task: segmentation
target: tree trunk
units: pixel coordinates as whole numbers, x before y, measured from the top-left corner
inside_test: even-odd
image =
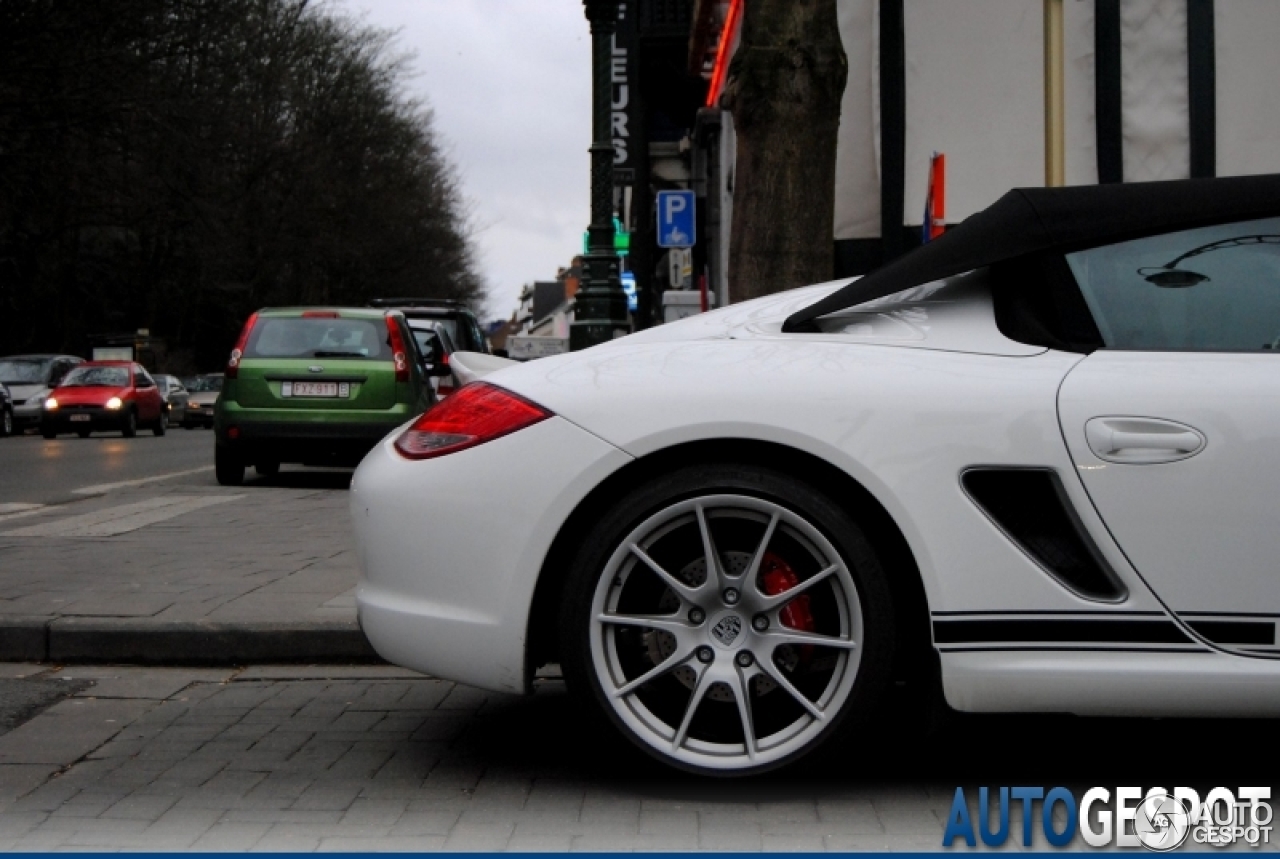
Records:
[[[837,24],[836,0],[751,0],[745,4],[740,45],[731,64],[722,106],[732,112],[737,136],[737,152],[728,275],[730,300],[736,302],[831,278],[833,270],[834,189],[836,149],[841,100],[849,71]]]

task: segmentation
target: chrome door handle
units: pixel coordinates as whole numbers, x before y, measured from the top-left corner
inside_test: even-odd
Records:
[[[1207,444],[1205,437],[1197,429],[1175,422],[1161,419],[1116,416],[1094,418],[1087,422],[1085,429],[1088,445],[1095,455],[1106,461],[1121,464],[1153,464],[1175,462],[1198,454]]]

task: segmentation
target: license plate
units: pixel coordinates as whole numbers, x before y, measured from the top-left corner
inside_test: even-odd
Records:
[[[335,382],[310,382],[297,381],[282,383],[282,397],[307,397],[330,398],[345,397],[349,395],[349,384],[345,383],[340,384]]]
[[[87,422],[91,420],[91,416],[87,414],[73,414],[69,416],[70,421],[75,422]]]

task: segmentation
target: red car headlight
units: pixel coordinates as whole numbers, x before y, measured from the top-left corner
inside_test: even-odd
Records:
[[[415,460],[432,458],[470,448],[528,427],[552,416],[551,412],[509,391],[478,381],[464,387],[423,414],[395,440],[394,446],[403,457]]]

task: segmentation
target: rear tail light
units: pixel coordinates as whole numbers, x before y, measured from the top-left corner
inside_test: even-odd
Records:
[[[410,378],[407,350],[403,336],[395,316],[387,314],[386,319],[390,344],[393,354],[393,360],[395,368],[395,381],[400,382],[408,382]]]
[[[414,460],[429,459],[469,448],[515,432],[551,417],[552,413],[510,392],[482,382],[466,385],[447,400],[434,406],[417,419],[414,424],[396,439],[394,445],[401,455]]]
[[[225,370],[225,378],[232,379],[238,378],[238,369],[249,337],[258,317],[256,311],[247,320],[232,351]]]

